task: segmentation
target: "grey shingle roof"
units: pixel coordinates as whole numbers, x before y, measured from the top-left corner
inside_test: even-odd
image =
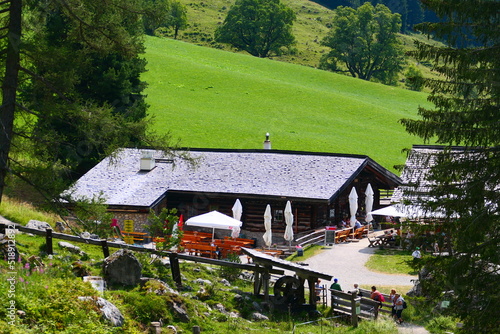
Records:
[[[73,198],[82,197],[90,198],[101,191],[108,205],[151,206],[169,190],[182,191],[261,195],[328,200],[368,163],[395,179],[399,178],[365,156],[337,155],[302,152],[240,150],[236,151],[222,150],[190,150],[191,156],[200,158],[199,167],[193,168],[186,162],[176,158],[175,164],[157,161],[154,169],[148,172],[139,171],[141,153],[145,150],[133,149],[123,149],[112,159],[107,157],[75,183],[71,190]],[[163,158],[160,151],[153,151],[154,158]]]

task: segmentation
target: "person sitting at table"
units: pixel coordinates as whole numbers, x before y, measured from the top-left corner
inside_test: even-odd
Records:
[[[354,230],[355,230],[362,227],[362,225],[357,219],[354,225]]]

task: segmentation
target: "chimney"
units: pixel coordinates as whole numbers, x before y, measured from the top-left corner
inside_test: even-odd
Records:
[[[263,144],[264,144],[264,149],[266,150],[270,150],[271,148],[271,141],[269,139],[269,135],[270,137],[269,133],[266,133],[266,139]]]
[[[140,170],[143,171],[151,171],[155,166],[155,160],[153,156],[153,152],[151,151],[142,151],[142,153],[140,161]]]

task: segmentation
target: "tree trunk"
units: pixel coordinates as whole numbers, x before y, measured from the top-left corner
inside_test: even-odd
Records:
[[[5,75],[2,82],[2,104],[0,107],[0,204],[3,195],[5,184],[5,180],[9,170],[8,158],[12,139],[13,129],[14,114],[16,106],[16,98],[18,82],[18,76],[20,61],[20,57],[21,23],[22,0],[11,0],[10,4],[8,30],[7,37],[8,41],[7,45],[5,67]]]

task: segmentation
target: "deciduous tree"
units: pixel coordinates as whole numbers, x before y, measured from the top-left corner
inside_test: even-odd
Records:
[[[218,42],[230,44],[235,47],[245,51],[256,57],[267,57],[272,54],[281,54],[281,49],[294,45],[295,39],[292,33],[292,26],[295,19],[295,14],[292,9],[288,8],[278,0],[238,0],[230,9],[223,23],[215,32],[215,37]]]
[[[432,279],[424,287],[427,294],[439,300],[443,291],[453,290],[449,312],[461,318],[465,327],[459,332],[474,333],[498,333],[498,310],[500,306],[500,294],[498,288],[500,277],[500,87],[500,2],[495,0],[462,0],[458,1],[422,0],[423,4],[438,14],[443,21],[439,23],[428,23],[417,26],[421,32],[446,40],[448,44],[443,47],[417,42],[417,49],[413,54],[417,59],[432,62],[434,71],[439,74],[439,79],[424,79],[425,85],[432,90],[428,100],[434,103],[434,108],[419,108],[420,119],[403,119],[402,122],[408,132],[419,136],[427,141],[434,141],[447,146],[442,153],[426,158],[434,161],[427,180],[428,193],[418,204],[447,213],[447,217],[439,223],[440,232],[448,238],[451,252],[449,256],[427,257],[421,263],[431,270]],[[415,194],[410,187],[405,196],[413,199]],[[462,145],[463,150],[453,150],[451,145]]]
[[[322,57],[320,67],[331,71],[348,73],[354,77],[366,80],[374,79],[387,84],[394,84],[404,61],[403,47],[397,36],[401,26],[401,19],[399,14],[393,14],[386,6],[379,4],[374,8],[369,2],[355,9],[341,6],[336,9],[334,19],[331,30],[323,40],[322,45],[329,47],[330,51]]]

